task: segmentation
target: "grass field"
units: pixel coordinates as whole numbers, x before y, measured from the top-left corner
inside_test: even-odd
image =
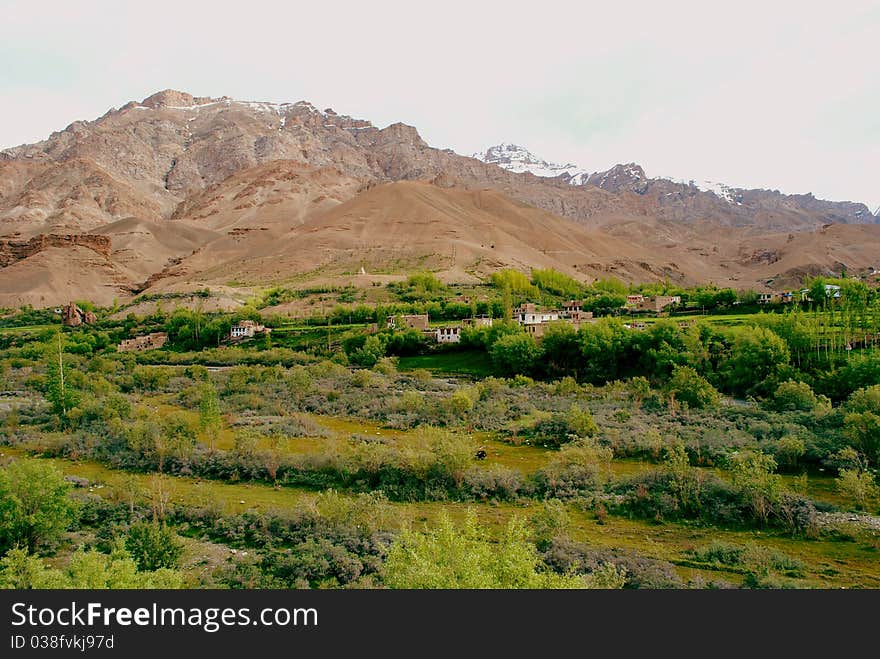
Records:
[[[15,326],[11,327],[0,327],[0,335],[9,334],[34,334],[39,333],[48,329],[60,327],[59,325],[47,324],[42,325]]]
[[[490,357],[487,353],[478,351],[470,352],[453,352],[403,357],[399,357],[398,366],[400,370],[407,370],[424,369],[439,375],[453,374],[480,377],[486,377],[492,375],[494,371]]]

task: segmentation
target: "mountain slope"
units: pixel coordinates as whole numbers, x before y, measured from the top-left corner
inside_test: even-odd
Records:
[[[441,273],[446,280],[475,280],[501,267],[556,267],[582,279],[601,273],[600,269],[585,266],[611,253],[637,260],[638,249],[606,234],[590,230],[539,209],[515,202],[496,190],[475,191],[443,188],[424,182],[402,181],[370,187],[351,199],[296,224],[277,240],[244,248],[237,258],[227,247],[219,260],[220,244],[211,245],[183,262],[194,280],[210,283],[233,279],[247,283],[282,281],[295,273],[310,273],[315,281],[355,275],[363,268],[368,278],[375,274],[401,274],[426,267]],[[646,278],[652,274],[643,268],[638,274]]]
[[[684,283],[713,282],[745,288],[773,278],[780,282],[810,272],[854,271],[879,265],[880,231],[876,217],[862,204],[817,200],[811,195],[783,195],[773,190],[748,190],[650,177],[634,162],[591,174],[541,160],[520,147],[504,144],[473,159],[428,146],[413,127],[398,123],[383,128],[303,102],[278,104],[200,97],[168,90],[109,111],[95,121],[77,121],[41,142],[0,151],[0,306],[60,304],[69,296],[89,297],[102,304],[144,290],[189,290],[238,282],[252,286],[268,281],[325,280],[364,270],[372,274],[356,282],[399,276],[408,268],[432,267],[449,279],[473,280],[498,267],[555,267],[582,278],[613,274],[627,280],[668,278]]]

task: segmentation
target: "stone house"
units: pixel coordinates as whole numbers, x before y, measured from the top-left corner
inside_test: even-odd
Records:
[[[167,333],[163,332],[155,332],[149,334],[124,340],[119,343],[117,347],[118,352],[123,352],[142,351],[159,349],[163,347],[167,341],[168,337]]]
[[[447,326],[445,327],[439,327],[429,330],[423,330],[423,333],[427,336],[433,337],[437,343],[456,343],[460,341],[461,335],[461,327],[457,326]]]
[[[493,324],[493,317],[482,315],[471,318],[465,319],[461,322],[463,326],[476,327],[491,327]]]

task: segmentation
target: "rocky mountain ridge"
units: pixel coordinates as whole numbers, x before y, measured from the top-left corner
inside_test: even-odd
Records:
[[[67,296],[108,300],[142,290],[191,289],[234,281],[250,286],[308,272],[310,277],[341,277],[360,260],[374,270],[391,271],[387,263],[434,263],[450,278],[470,278],[492,267],[546,267],[553,262],[582,278],[612,274],[628,281],[669,277],[680,282],[713,282],[740,287],[847,267],[850,272],[876,265],[874,230],[877,219],[863,204],[822,201],[810,195],[784,195],[772,190],[744,190],[648,177],[635,162],[592,173],[543,161],[513,144],[475,159],[429,146],[414,127],[399,122],[383,127],[304,102],[274,103],[203,97],[167,89],[108,112],[93,121],[77,121],[40,142],[0,151],[0,235],[9,253],[0,267],[0,306],[65,302]],[[433,258],[438,246],[427,227],[455,242],[457,259]],[[89,239],[58,240],[50,236],[103,236],[111,241],[108,255],[89,248]],[[489,237],[503,224],[507,236],[532,236],[528,243],[506,238],[493,248]],[[560,238],[536,252],[543,222]],[[854,228],[824,232],[828,225],[849,225]],[[309,251],[293,258],[279,249]],[[40,251],[26,254],[32,239]],[[561,238],[567,225],[573,241]],[[351,212],[333,214],[340,205]]]

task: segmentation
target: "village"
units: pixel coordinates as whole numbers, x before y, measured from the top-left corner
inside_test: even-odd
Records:
[[[580,300],[567,300],[558,309],[542,310],[534,303],[524,303],[512,309],[512,320],[522,326],[524,332],[539,341],[551,323],[561,322],[570,324],[576,330],[584,324],[596,322],[593,312],[583,310],[584,302]],[[420,331],[426,338],[439,344],[456,343],[461,340],[461,332],[466,327],[491,327],[494,319],[488,316],[478,316],[464,320],[456,325],[430,326],[429,314],[401,314],[388,318],[385,329],[399,330],[404,329],[412,329]],[[629,295],[623,308],[630,312],[644,312],[662,314],[674,305],[681,303],[680,296],[657,296]],[[624,324],[629,329],[645,329],[646,323],[636,321]]]
[[[562,322],[570,324],[577,330],[583,325],[596,322],[593,312],[583,310],[584,302],[580,300],[568,300],[556,309],[540,309],[535,303],[524,303],[512,309],[512,320],[519,324],[528,335],[539,341],[551,323]],[[403,330],[412,329],[420,332],[429,341],[439,344],[459,343],[462,330],[467,327],[491,327],[496,319],[485,314],[465,319],[457,324],[431,326],[431,320],[428,314],[399,314],[388,317],[384,330]],[[680,296],[655,296],[629,295],[623,308],[631,313],[644,312],[663,315],[670,307],[681,303]],[[168,341],[168,334],[162,330],[122,340],[117,346],[117,352],[138,352],[162,349]],[[235,344],[272,332],[270,328],[249,318],[233,323],[225,340],[225,344]],[[81,309],[74,301],[64,307],[56,310],[62,317],[62,323],[69,328],[96,323],[95,313]],[[645,329],[646,323],[638,321],[632,321],[624,324],[629,329]],[[374,323],[366,328],[371,334],[379,331],[378,325]]]
[[[511,320],[519,324],[525,333],[540,341],[552,323],[567,323],[577,330],[583,325],[596,322],[593,312],[584,310],[584,301],[571,299],[554,309],[544,309],[533,303],[523,303],[511,310]],[[439,344],[460,343],[463,328],[472,327],[491,327],[498,318],[482,315],[464,319],[456,324],[432,325],[429,314],[398,314],[388,317],[383,330],[417,330],[427,341]],[[641,315],[667,316],[670,310],[681,304],[681,296],[629,294],[620,310],[631,316],[624,324],[627,329],[642,330],[648,325],[637,317]],[[224,341],[228,346],[271,333],[272,329],[251,319],[245,319],[232,324]],[[137,352],[161,349],[168,341],[168,333],[161,331],[122,340],[117,346],[118,352]],[[62,316],[62,323],[69,328],[96,322],[96,315],[73,302],[55,311]],[[808,288],[797,291],[760,293],[757,302],[763,305],[810,301]],[[829,298],[840,298],[840,286],[826,284],[826,293]],[[378,332],[380,328],[375,322],[367,326],[368,333]],[[683,329],[695,322],[691,320],[678,323]]]

